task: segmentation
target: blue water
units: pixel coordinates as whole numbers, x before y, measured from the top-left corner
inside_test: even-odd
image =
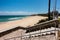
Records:
[[[5,16],[1,15],[0,18],[0,22],[5,22],[10,21],[17,20],[27,17],[27,15],[3,15]]]

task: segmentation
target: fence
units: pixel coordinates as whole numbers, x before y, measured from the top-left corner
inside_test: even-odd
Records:
[[[55,22],[55,26],[55,27],[51,27],[46,29],[39,30],[34,32],[30,32],[25,34],[21,34],[21,36],[10,38],[4,39],[7,40],[57,40],[57,33],[59,30],[59,28],[56,28],[56,22],[55,21],[54,20],[52,21],[51,20],[50,25],[51,23],[52,22],[54,23]],[[48,22],[49,24],[49,22],[50,21],[46,22],[46,24],[44,22],[45,25],[48,24],[49,26]],[[39,24],[39,26],[40,26],[40,25]],[[42,24],[42,26],[43,26],[43,25]]]
[[[55,31],[54,29],[52,30],[48,31],[50,30],[43,32],[42,29],[39,33],[39,31],[34,33],[32,32],[33,33],[29,33],[16,37],[5,39],[6,40],[54,40],[52,39],[56,40],[56,31],[59,31],[56,29]]]

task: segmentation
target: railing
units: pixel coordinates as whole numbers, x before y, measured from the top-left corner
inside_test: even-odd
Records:
[[[55,25],[54,30],[48,30],[48,31],[44,31],[44,32],[42,32],[43,29],[38,31],[38,32],[35,31],[37,33],[30,32],[17,37],[18,37],[8,38],[4,40],[45,40],[46,39],[46,40],[50,40],[48,37],[50,37],[51,38],[51,40],[56,40],[56,31],[58,31],[58,29],[56,28],[56,25]],[[51,21],[48,21],[40,24],[36,24],[40,26],[41,24],[44,24],[44,25],[41,26],[44,26],[44,25],[50,25],[48,23],[50,23],[51,24],[53,22],[54,23],[55,22],[55,24],[57,23],[55,21],[57,20],[51,20]],[[53,38],[52,38],[53,35]],[[46,23],[46,24],[45,24]],[[53,39],[54,38],[54,39]]]
[[[54,20],[47,21],[39,24],[37,24],[31,27],[29,27],[25,30],[27,30],[26,33],[32,32],[36,30],[40,30],[45,29],[51,27],[57,27],[58,29],[58,22],[59,24],[58,19],[54,19]]]
[[[47,36],[48,35],[53,36],[51,35],[55,36],[55,31],[59,31],[56,29],[57,30],[52,30],[43,32],[39,33],[41,32],[32,34],[31,33],[29,34],[24,34],[26,35],[16,37],[4,39],[7,40],[32,40],[32,38],[37,38],[37,40],[40,40],[39,36],[40,37]]]

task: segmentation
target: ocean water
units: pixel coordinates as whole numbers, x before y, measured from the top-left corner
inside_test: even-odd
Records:
[[[3,15],[5,16],[1,15],[0,18],[0,22],[4,22],[16,20],[19,20],[23,18],[27,17],[27,15]]]

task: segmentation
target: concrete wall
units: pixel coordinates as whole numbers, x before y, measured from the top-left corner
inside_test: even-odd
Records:
[[[20,29],[18,30],[8,34],[1,37],[0,36],[0,40],[2,40],[14,37],[21,36],[21,32],[23,36],[24,33],[25,35],[25,31]]]

